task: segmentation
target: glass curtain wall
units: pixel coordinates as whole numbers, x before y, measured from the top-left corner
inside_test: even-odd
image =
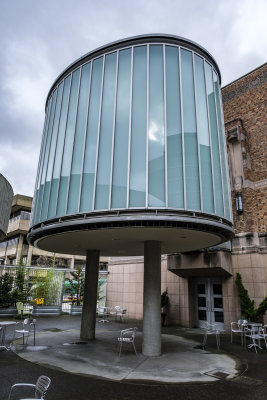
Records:
[[[47,103],[45,123],[37,175],[32,218],[31,224],[66,215],[113,209],[163,208],[197,211],[216,215],[230,219],[231,214],[222,112],[219,79],[215,68],[200,54],[189,49],[173,45],[156,43],[127,47],[102,55],[83,64],[62,79],[52,93]]]

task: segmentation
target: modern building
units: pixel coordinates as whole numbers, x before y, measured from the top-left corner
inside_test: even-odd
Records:
[[[10,184],[2,174],[0,172],[0,242],[6,235],[8,226],[8,222],[10,213],[11,205],[13,194],[13,190]]]
[[[224,329],[229,330],[231,321],[237,321],[241,316],[240,303],[235,282],[236,271],[241,274],[243,283],[256,307],[267,295],[267,235],[266,231],[267,219],[267,123],[266,103],[267,82],[267,63],[222,88],[222,95],[232,198],[232,205],[235,236],[231,241],[217,247],[191,252],[182,252],[162,257],[162,291],[168,288],[170,303],[166,323],[174,323],[189,327],[201,327],[205,320],[214,321]],[[109,269],[107,299],[110,306],[121,304],[128,309],[130,316],[142,319],[143,299],[142,294],[144,265],[142,257],[130,258],[110,258]]]
[[[93,339],[95,334],[95,305],[97,286],[97,268],[100,254],[104,256],[144,256],[143,295],[143,354],[151,356],[161,354],[161,326],[160,305],[161,283],[161,254],[169,254],[196,251],[228,241],[233,237],[231,204],[220,88],[220,71],[213,57],[199,45],[183,38],[170,35],[143,35],[108,44],[85,55],[71,65],[57,78],[47,97],[45,122],[39,162],[31,223],[28,239],[31,244],[43,250],[87,256],[85,292],[81,333],[81,337]],[[219,271],[230,273],[226,267]]]

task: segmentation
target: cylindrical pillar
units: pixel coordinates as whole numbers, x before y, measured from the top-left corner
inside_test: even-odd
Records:
[[[144,284],[143,307],[143,344],[142,351],[145,356],[159,356],[161,353],[161,242],[157,241],[146,241],[144,244]]]
[[[83,306],[81,323],[80,338],[87,339],[91,340],[95,339],[96,310],[97,300],[98,277],[99,261],[99,250],[88,250],[86,253],[86,267],[84,287]]]

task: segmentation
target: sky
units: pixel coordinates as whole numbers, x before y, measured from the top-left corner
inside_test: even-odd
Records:
[[[267,0],[118,0],[0,0],[0,171],[12,185],[14,193],[33,196],[44,120],[46,97],[51,86],[59,74],[76,59],[100,46],[123,38],[142,34],[155,33],[173,34],[184,37],[197,43],[206,49],[216,60],[221,72],[223,86],[235,80],[266,62],[267,46]]]

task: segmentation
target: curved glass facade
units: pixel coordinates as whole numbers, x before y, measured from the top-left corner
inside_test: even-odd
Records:
[[[162,41],[158,43],[144,42],[127,46],[123,43],[114,50],[108,48],[76,64],[57,81],[47,101],[45,122],[38,169],[31,225],[62,216],[106,210],[137,209],[170,209],[195,211],[215,215],[231,220],[231,213],[220,89],[220,79],[217,67],[203,52],[191,45],[187,47]]]

